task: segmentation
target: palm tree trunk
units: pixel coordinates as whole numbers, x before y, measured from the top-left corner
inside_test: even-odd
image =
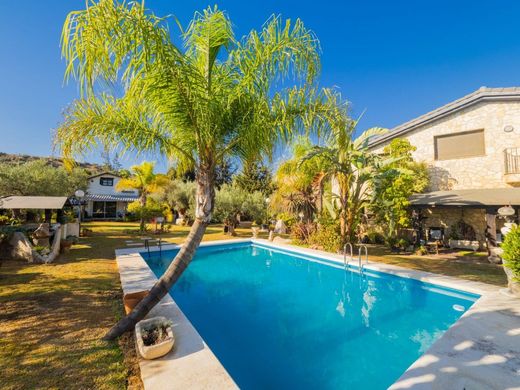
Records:
[[[202,172],[197,176],[196,215],[195,221],[191,228],[187,238],[179,252],[169,266],[166,271],[156,283],[145,298],[136,306],[130,314],[122,319],[110,329],[103,339],[108,340],[112,340],[120,336],[125,332],[133,329],[136,323],[143,319],[158,302],[168,293],[171,288],[180,277],[191,261],[202,239],[207,227],[211,220],[211,215],[213,210],[215,194],[214,185],[214,174],[212,169],[208,172]]]

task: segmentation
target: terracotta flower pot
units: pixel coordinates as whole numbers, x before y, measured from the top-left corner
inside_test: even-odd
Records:
[[[155,317],[141,321],[136,324],[135,331],[136,341],[139,352],[144,359],[155,359],[165,355],[172,349],[175,341],[171,324],[165,317]],[[166,331],[167,337],[158,343],[151,345],[144,345],[143,336],[147,330],[157,326],[161,326],[162,325],[166,326]]]
[[[149,291],[145,290],[147,291],[142,291],[131,293],[125,294],[123,297],[123,301],[126,314],[128,315],[141,300],[149,294]]]

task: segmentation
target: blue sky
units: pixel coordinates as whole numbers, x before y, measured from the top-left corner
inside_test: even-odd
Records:
[[[319,37],[323,51],[321,83],[325,86],[336,86],[351,103],[354,116],[366,110],[360,129],[376,126],[392,127],[482,87],[520,86],[520,32],[517,27],[520,14],[520,2],[516,1],[350,1],[253,1],[192,1],[148,0],[145,5],[159,15],[175,14],[185,27],[195,11],[214,4],[227,11],[233,21],[237,37],[259,27],[273,13],[292,18],[300,17]],[[69,10],[84,8],[84,0],[0,0],[0,152],[31,154],[44,156],[52,154],[52,130],[60,121],[62,111],[77,94],[76,85],[63,86],[64,64],[60,57],[59,41],[62,24]],[[122,162],[127,165],[135,161],[129,156]],[[99,161],[99,155],[89,156],[89,161]]]

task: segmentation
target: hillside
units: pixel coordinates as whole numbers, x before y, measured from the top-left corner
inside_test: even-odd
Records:
[[[25,163],[30,161],[41,160],[46,161],[48,165],[55,167],[59,167],[63,166],[63,159],[54,157],[44,157],[34,156],[22,154],[12,154],[4,153],[0,152],[0,164],[9,164],[16,165]],[[78,166],[85,169],[91,173],[96,173],[100,172],[104,170],[103,166],[99,164],[89,163],[77,163]]]

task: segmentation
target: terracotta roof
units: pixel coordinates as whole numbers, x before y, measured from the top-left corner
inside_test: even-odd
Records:
[[[439,206],[440,207],[451,207],[464,206],[471,207],[500,206],[498,207],[509,205],[520,206],[520,188],[495,188],[493,189],[475,189],[444,191],[439,191],[413,195],[410,199],[412,206],[425,207]]]
[[[392,129],[385,135],[375,138],[370,141],[369,146],[373,147],[397,137],[401,136],[435,120],[439,119],[456,112],[483,101],[520,101],[520,87],[498,88],[492,88],[482,87],[476,91],[416,118],[400,125]]]

